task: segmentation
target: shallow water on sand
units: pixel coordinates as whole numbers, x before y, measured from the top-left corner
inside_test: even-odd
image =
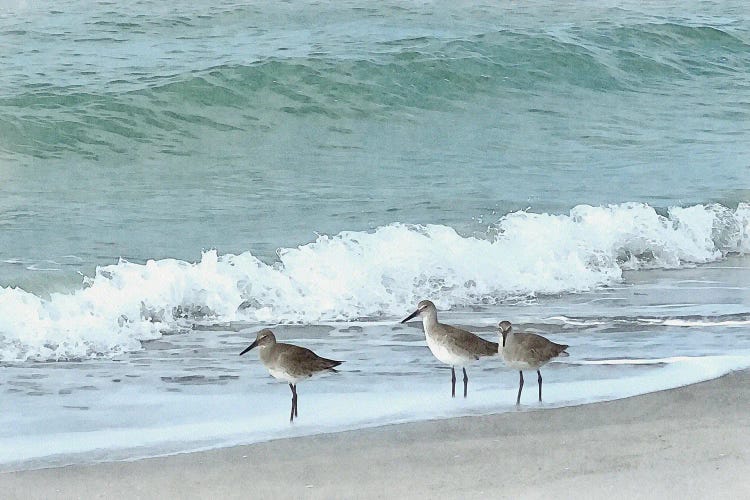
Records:
[[[147,456],[392,423],[454,416],[514,411],[518,374],[505,368],[499,358],[483,360],[469,367],[469,398],[450,399],[450,371],[430,355],[419,322],[402,325],[396,319],[305,325],[280,325],[273,328],[281,340],[305,345],[325,356],[346,361],[339,371],[298,385],[300,419],[289,425],[290,390],[270,377],[253,352],[240,358],[237,354],[253,340],[257,326],[240,323],[207,325],[145,343],[143,350],[108,359],[86,361],[7,364],[1,372],[0,384],[5,410],[0,415],[0,466],[3,470]],[[750,365],[750,258],[733,257],[719,263],[671,271],[656,270],[630,272],[623,283],[588,293],[531,299],[510,304],[477,307],[440,313],[442,321],[468,328],[490,340],[497,340],[494,327],[499,319],[508,319],[524,330],[539,332],[558,342],[570,344],[569,355],[544,367],[544,404],[537,404],[536,375],[528,372],[520,410],[569,405],[612,399],[699,381]],[[404,317],[414,307],[405,304]]]

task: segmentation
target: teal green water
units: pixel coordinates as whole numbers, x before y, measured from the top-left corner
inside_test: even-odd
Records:
[[[280,3],[188,2],[166,6],[159,2],[127,4],[67,1],[52,7],[29,4],[0,11],[0,152],[1,283],[45,288],[51,279],[73,284],[99,264],[108,264],[121,256],[138,261],[150,258],[199,259],[202,248],[237,253],[249,250],[270,262],[276,249],[307,243],[318,233],[373,229],[393,222],[445,224],[471,235],[514,209],[564,214],[575,205],[638,201],[660,208],[718,202],[732,209],[747,199],[750,176],[750,22],[743,2],[663,2],[659,4],[580,2],[567,6],[538,2],[474,7],[393,2]]]

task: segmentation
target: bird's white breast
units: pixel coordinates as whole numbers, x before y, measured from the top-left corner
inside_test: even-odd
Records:
[[[290,374],[285,370],[278,368],[270,368],[269,366],[268,370],[271,376],[279,380],[285,381],[289,383],[295,384],[299,379],[295,377]]]
[[[535,364],[533,365],[521,360],[513,359],[509,359],[505,356],[503,356],[505,364],[508,368],[516,370],[535,370],[539,368],[542,364]]]
[[[453,366],[463,366],[473,360],[463,357],[451,350],[445,345],[438,342],[427,333],[426,338],[427,344],[434,356],[443,363]]]

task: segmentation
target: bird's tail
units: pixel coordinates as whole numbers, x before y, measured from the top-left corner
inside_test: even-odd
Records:
[[[339,371],[334,368],[344,363],[341,361],[328,359],[324,359],[326,360],[328,366],[325,368],[332,372],[336,373]]]

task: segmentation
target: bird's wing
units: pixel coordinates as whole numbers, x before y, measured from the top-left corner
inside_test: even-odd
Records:
[[[319,356],[309,349],[302,347],[289,344],[284,345],[288,346],[279,356],[278,361],[296,376],[303,376],[333,368],[343,362],[327,359]]]
[[[457,350],[465,352],[469,357],[473,356],[477,359],[482,356],[492,356],[498,354],[498,344],[494,342],[488,341],[477,335],[462,329],[457,328],[449,325],[442,325],[445,336],[446,342],[450,344]]]
[[[515,335],[519,344],[535,358],[542,360],[548,360],[560,355],[568,346],[553,342],[542,336],[533,333],[525,332],[517,332]]]

